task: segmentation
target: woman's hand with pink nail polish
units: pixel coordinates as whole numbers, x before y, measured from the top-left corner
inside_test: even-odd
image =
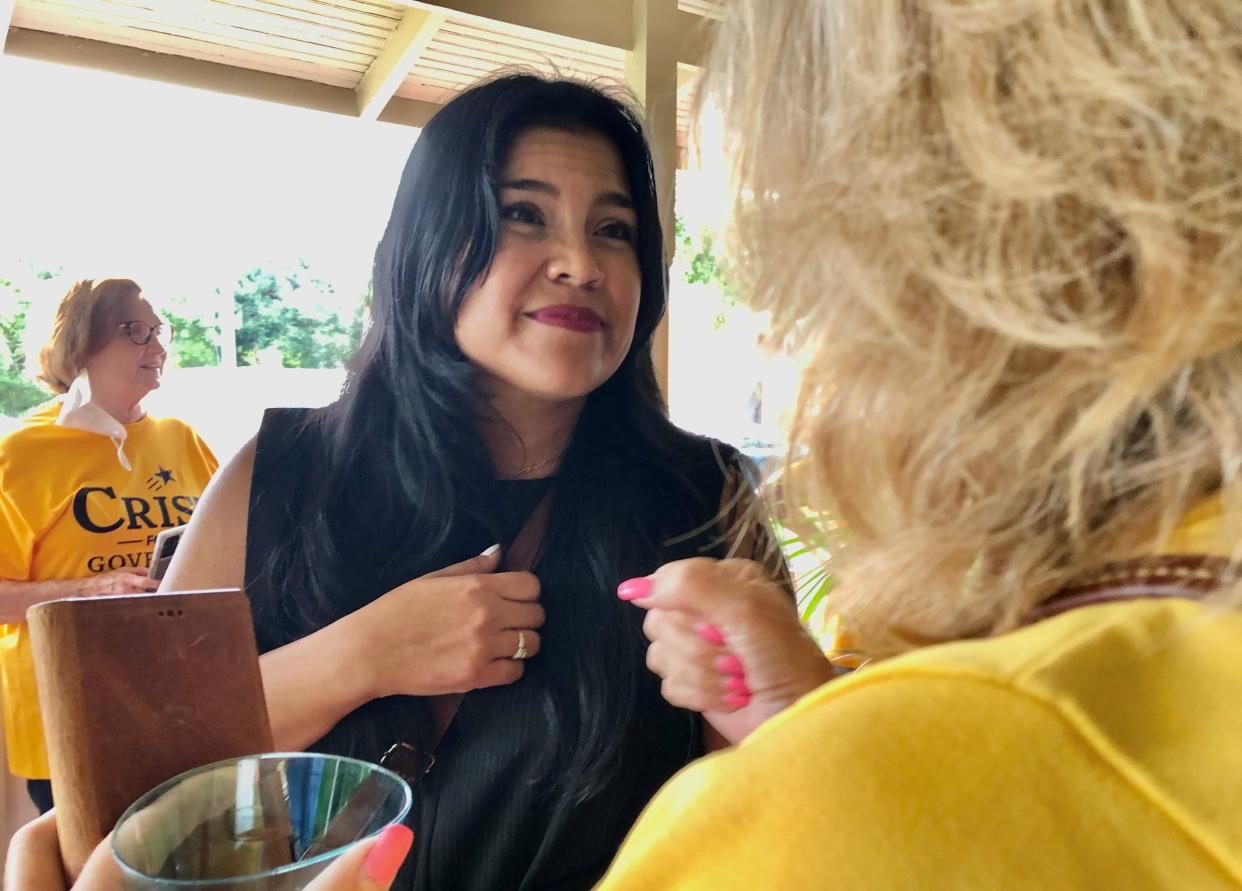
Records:
[[[387,828],[373,839],[360,842],[352,847],[331,864],[325,871],[307,886],[306,891],[388,891],[408,853],[413,841],[413,833],[405,826],[395,825]]]
[[[107,836],[91,854],[76,881],[70,886],[66,879],[60,853],[55,809],[23,826],[11,839],[5,866],[4,887],[29,891],[119,891],[123,886],[122,876],[112,853],[112,835]],[[348,849],[306,887],[306,891],[388,891],[411,847],[414,834],[405,826],[391,826],[375,837],[362,841]]]
[[[716,664],[727,651],[720,643],[722,639],[718,631],[714,633],[700,620],[684,612],[650,609],[644,619],[643,631],[651,642],[647,652],[647,666],[662,679],[662,694],[668,702],[679,707],[702,712],[714,709],[733,709],[724,701],[731,692],[727,685],[730,673],[721,670]]]
[[[662,690],[669,703],[699,711],[729,742],[737,742],[765,720],[793,703],[800,697],[835,676],[832,667],[801,624],[789,591],[765,576],[760,565],[751,561],[698,558],[668,564],[644,580],[648,583],[635,603],[648,611],[643,628],[650,641],[647,665],[662,678]]]
[[[710,623],[705,622],[696,625],[696,633],[709,644],[718,645],[724,645],[725,641],[722,633],[718,627]]]
[[[743,676],[734,675],[730,675],[725,678],[724,686],[727,692],[733,694],[750,695],[750,690]]]
[[[639,600],[646,596],[650,589],[650,580],[644,577],[636,577],[624,581],[617,587],[617,596],[621,599],[627,601]]]

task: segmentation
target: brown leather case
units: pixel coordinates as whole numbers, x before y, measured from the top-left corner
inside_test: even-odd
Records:
[[[62,856],[71,879],[75,879],[92,850],[110,832],[126,808],[149,789],[182,772],[217,760],[272,750],[273,745],[262,686],[249,601],[239,589],[62,600],[36,605],[27,611],[52,778]]]

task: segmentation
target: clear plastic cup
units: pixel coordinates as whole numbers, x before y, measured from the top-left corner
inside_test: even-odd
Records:
[[[308,753],[253,755],[210,764],[175,777],[141,797],[121,817],[113,835],[112,851],[129,891],[298,891],[353,845],[404,819],[410,808],[413,792],[401,777],[377,765],[349,758]]]

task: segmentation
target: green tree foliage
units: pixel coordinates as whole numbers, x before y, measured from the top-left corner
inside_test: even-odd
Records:
[[[217,322],[205,316],[183,316],[170,309],[164,312],[175,331],[175,352],[178,367],[210,367],[219,365],[221,360],[219,344],[221,333]]]
[[[7,375],[24,373],[26,361],[24,338],[30,305],[30,299],[23,292],[22,288],[11,279],[0,277],[0,371]]]
[[[360,303],[352,307],[337,294],[334,285],[314,275],[303,259],[284,269],[253,268],[237,282],[234,292],[234,307],[239,320],[236,335],[238,365],[258,365],[260,354],[274,348],[278,350],[284,366],[294,368],[318,368],[341,367],[356,348],[361,328]]]
[[[725,324],[728,314],[738,303],[737,296],[715,252],[711,232],[705,231],[692,235],[681,217],[675,217],[675,235],[677,246],[677,265],[682,271],[683,278],[687,283],[711,285],[721,299],[721,307],[715,318],[715,327],[720,328]]]
[[[284,267],[268,264],[254,267],[238,280],[231,295],[215,293],[226,302],[230,295],[235,321],[238,365],[258,365],[260,354],[275,350],[286,368],[326,368],[343,366],[361,340],[369,310],[371,287],[356,299],[339,293],[333,284],[316,275],[305,260]],[[34,383],[34,358],[27,355],[30,312],[39,281],[58,277],[63,272],[16,262],[12,272],[0,273],[0,416],[15,417],[49,398],[51,393]],[[160,302],[159,308],[176,331],[174,354],[179,367],[218,366],[221,362],[222,327],[216,307],[204,311],[197,300],[174,296]]]
[[[12,417],[20,415],[50,397],[50,393],[32,381],[34,369],[26,351],[26,333],[32,301],[30,286],[37,281],[44,281],[57,277],[62,271],[30,267],[18,269],[16,274],[0,275],[0,415]]]

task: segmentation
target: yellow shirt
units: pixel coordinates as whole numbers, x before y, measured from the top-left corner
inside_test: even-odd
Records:
[[[133,470],[125,472],[108,437],[53,424],[60,406],[54,401],[35,411],[23,427],[0,440],[0,579],[38,581],[81,578],[115,569],[148,568],[155,536],[160,530],[187,522],[218,461],[189,426],[179,420],[146,418],[128,425],[124,449]],[[0,624],[0,680],[3,684],[5,732],[10,771],[25,778],[47,778],[48,772],[29,638],[25,623]]]
[[[653,800],[623,846],[601,889],[692,889],[1115,889],[1242,889],[1242,612],[1184,600],[1130,600],[1078,609],[998,638],[949,644],[907,654],[819,688],[732,749],[710,756],[683,770]]]

